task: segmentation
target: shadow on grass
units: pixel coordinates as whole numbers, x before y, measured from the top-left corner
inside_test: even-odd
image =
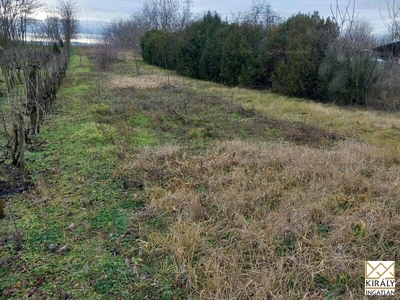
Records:
[[[314,147],[327,147],[332,146],[338,141],[344,139],[340,135],[320,128],[314,125],[302,123],[298,123],[283,119],[272,117],[252,109],[245,108],[241,105],[217,96],[197,93],[180,88],[163,87],[155,90],[150,90],[145,93],[141,92],[134,92],[132,100],[138,109],[147,113],[149,121],[161,139],[174,140],[180,143],[196,144],[214,140],[229,140],[237,138],[258,141],[280,141],[284,140],[301,145],[308,145]]]

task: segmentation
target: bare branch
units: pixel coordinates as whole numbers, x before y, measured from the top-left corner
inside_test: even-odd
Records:
[[[43,5],[37,0],[0,0],[0,45],[8,47],[10,43],[21,41],[26,41],[27,26],[28,24],[29,16],[33,14],[36,10]]]
[[[78,32],[79,26],[79,21],[77,17],[79,13],[79,9],[75,1],[69,0],[59,0],[57,11],[59,16],[61,28],[61,32],[65,40],[66,44],[66,48],[69,49],[70,47],[71,40],[75,37]]]

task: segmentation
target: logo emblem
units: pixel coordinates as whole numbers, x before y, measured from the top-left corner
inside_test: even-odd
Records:
[[[395,261],[365,261],[365,295],[395,295]]]

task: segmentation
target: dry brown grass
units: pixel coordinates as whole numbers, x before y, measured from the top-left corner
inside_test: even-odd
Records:
[[[362,299],[364,291],[364,260],[395,260],[400,238],[399,231],[400,168],[398,150],[399,116],[375,111],[335,107],[296,99],[289,101],[279,96],[203,83],[196,85],[186,78],[184,89],[158,89],[135,102],[137,109],[147,111],[159,132],[165,132],[172,128],[176,136],[191,136],[183,129],[204,128],[217,128],[210,147],[205,153],[190,150],[182,139],[183,146],[169,146],[134,149],[129,154],[123,146],[119,152],[122,161],[115,172],[115,176],[146,199],[146,208],[133,214],[132,223],[141,224],[154,220],[163,219],[162,228],[147,228],[148,225],[140,225],[140,254],[149,261],[167,261],[174,269],[174,290],[180,289],[183,296],[192,299]],[[285,142],[277,142],[273,135],[264,135],[270,129]],[[237,115],[238,122],[229,123],[229,114]],[[166,76],[159,75],[162,83],[156,87],[166,86]],[[250,132],[252,137],[261,136],[260,141],[269,141],[268,145],[250,138]],[[198,129],[200,140],[208,137]],[[225,114],[222,122],[215,110]],[[219,97],[205,97],[203,89],[208,93]],[[174,123],[177,113],[180,119]],[[207,123],[201,123],[203,116]],[[228,142],[223,139],[237,139]]]
[[[109,88],[130,88],[145,89],[156,88],[164,86],[172,85],[173,86],[182,85],[184,81],[180,78],[173,76],[169,77],[163,74],[145,74],[140,76],[134,77],[115,75],[108,83]]]
[[[204,155],[191,155],[176,146],[168,146],[156,149],[144,148],[136,154],[127,155],[117,171],[115,176],[139,183],[150,199],[148,209],[169,219],[169,227],[163,231],[154,231],[149,234],[142,252],[154,257],[163,253],[172,257],[177,281],[183,282],[182,289],[184,293],[203,299],[348,299],[360,299],[363,292],[363,260],[395,260],[395,251],[399,246],[400,217],[398,200],[400,196],[400,172],[397,158],[365,143],[344,141],[329,149],[320,149],[283,143],[268,145],[236,141],[218,143]]]

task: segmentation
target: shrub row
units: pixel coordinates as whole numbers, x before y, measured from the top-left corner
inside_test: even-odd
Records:
[[[319,16],[318,11],[311,14],[296,14],[277,26],[270,28],[244,23],[240,24],[223,21],[219,15],[208,12],[202,19],[189,25],[181,31],[173,32],[156,30],[150,31],[141,39],[142,56],[146,62],[171,70],[176,70],[179,74],[199,79],[209,80],[233,86],[238,85],[251,88],[272,89],[272,91],[287,95],[346,104],[365,104],[370,86],[377,78],[376,63],[367,52],[359,51],[351,41],[341,38],[339,25],[329,18],[325,19]]]

